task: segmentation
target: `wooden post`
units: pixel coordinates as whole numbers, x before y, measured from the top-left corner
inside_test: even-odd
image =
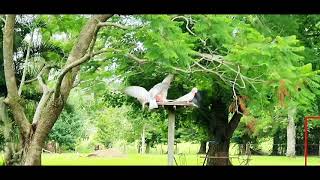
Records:
[[[141,154],[145,154],[146,147],[145,146],[145,125],[146,127],[145,123],[143,126],[141,138],[141,152],[140,150]]]
[[[168,123],[168,165],[171,166],[174,164],[174,138],[175,122],[175,115],[174,111],[170,110],[169,109]]]

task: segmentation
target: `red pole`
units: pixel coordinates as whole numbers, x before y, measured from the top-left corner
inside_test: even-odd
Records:
[[[311,120],[315,119],[316,120],[320,120],[320,116],[306,116],[304,119],[304,150],[305,162],[305,166],[307,166],[307,162],[308,150],[308,122],[309,118]]]
[[[308,117],[305,117],[304,120],[304,150],[305,162],[305,166],[307,166],[307,162],[308,150]]]

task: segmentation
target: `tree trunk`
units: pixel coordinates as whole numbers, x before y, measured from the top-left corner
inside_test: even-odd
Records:
[[[229,159],[229,152],[230,140],[233,134],[239,123],[242,116],[242,113],[235,112],[232,117],[230,121],[228,121],[228,109],[226,104],[220,98],[216,100],[212,103],[213,107],[212,109],[213,113],[213,117],[209,124],[209,133],[210,139],[214,139],[214,142],[209,143],[209,146],[207,164],[208,166],[214,165],[223,166],[232,165]]]
[[[275,133],[273,137],[273,144],[272,151],[271,155],[279,155],[280,143],[281,142],[280,139],[280,129],[278,128]]]
[[[150,153],[150,143],[146,143],[146,149],[145,153],[147,154]]]
[[[207,143],[207,141],[201,141],[200,143],[200,147],[198,153],[199,154],[206,154],[206,151],[207,147],[206,149]]]
[[[141,154],[145,154],[145,149],[146,151],[145,144],[145,125],[143,125],[143,127],[141,137],[141,152],[140,150]]]
[[[250,144],[248,141],[245,145],[245,155],[251,155],[251,151]]]
[[[162,143],[160,143],[161,153],[162,154],[163,154],[163,150]]]
[[[36,127],[34,131],[33,128],[30,132],[30,136],[29,137],[27,142],[26,140],[23,150],[23,154],[22,158],[24,165],[41,165],[41,159],[42,149],[45,145],[45,141],[48,136],[48,135],[54,124],[58,118],[63,108],[64,104],[64,103],[61,99],[55,100],[54,101],[53,94],[52,94],[47,106],[42,110],[40,118],[36,125]]]
[[[229,151],[230,139],[225,139],[217,144],[211,143],[209,145],[209,149],[208,156],[207,165],[220,166],[225,166],[232,165],[231,161],[229,159]]]
[[[139,141],[137,146],[138,154],[140,154],[141,150],[141,145]]]
[[[83,63],[90,58],[90,54],[88,52],[89,46],[95,42],[94,36],[95,38],[98,28],[98,22],[104,22],[113,15],[97,15],[91,18],[82,29],[80,33],[77,41],[74,45],[68,57],[67,62],[62,70],[63,73],[59,75],[55,89],[49,89],[45,84],[43,80],[39,76],[39,83],[42,88],[44,93],[39,104],[36,111],[35,118],[32,124],[30,122],[27,118],[24,112],[24,108],[21,103],[21,97],[19,96],[16,82],[14,65],[13,60],[13,47],[15,15],[7,15],[4,31],[3,40],[3,47],[4,65],[6,85],[8,90],[8,95],[4,102],[7,104],[12,112],[14,119],[19,128],[22,147],[22,155],[21,164],[26,165],[41,165],[41,158],[42,148],[47,137],[54,124],[58,118],[67,100],[78,72],[80,68],[80,64]]]
[[[287,145],[286,156],[291,157],[295,156],[296,137],[296,129],[294,121],[295,116],[296,112],[296,108],[294,107],[293,107],[288,110],[288,117],[287,134]]]

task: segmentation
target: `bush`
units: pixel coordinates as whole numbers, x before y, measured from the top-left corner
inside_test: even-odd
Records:
[[[64,110],[55,124],[50,134],[48,140],[53,140],[56,142],[58,142],[60,147],[62,151],[74,151],[77,143],[80,139],[85,137],[85,121],[79,113],[75,111],[73,107],[67,104]]]

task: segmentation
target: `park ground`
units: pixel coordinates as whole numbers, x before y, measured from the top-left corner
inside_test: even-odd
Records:
[[[128,154],[127,157],[117,158],[85,157],[88,155],[84,153],[68,153],[54,154],[44,153],[42,159],[43,165],[100,165],[113,165],[117,166],[126,165],[147,165],[154,166],[161,165],[159,166],[167,165],[167,156],[164,154],[160,155],[152,154],[147,154],[143,155],[137,154]],[[292,157],[278,156],[251,156],[252,160],[250,161],[249,166],[304,166],[304,157],[300,156],[291,158]],[[178,165],[197,166],[202,166],[203,160],[205,160],[199,156],[201,155],[186,155],[183,157],[177,155],[176,158]],[[316,166],[320,165],[320,157],[308,157],[308,165]],[[237,159],[233,160],[234,165],[239,165],[239,161]],[[2,165],[3,158],[0,158],[0,162]],[[0,157],[3,157],[2,153]]]
[[[167,154],[165,154],[167,147],[166,145],[156,145],[155,147],[151,148],[149,154],[138,154],[134,146],[130,145],[123,146],[119,145],[115,148],[123,152],[126,152],[124,157],[86,157],[92,152],[86,152],[83,150],[78,149],[78,153],[73,152],[65,153],[42,153],[42,165],[54,165],[111,165],[119,166],[124,165],[136,165],[163,166],[167,165]],[[186,143],[178,143],[175,147],[175,156],[176,164],[180,165],[195,166],[202,166],[205,154],[197,154],[200,144]],[[304,166],[304,156],[289,157],[283,156],[269,156],[271,155],[258,156],[250,156],[249,166]],[[234,165],[239,165],[244,162],[242,159],[238,159],[237,150],[236,146],[232,143],[230,147],[230,156],[234,158],[230,159]],[[308,159],[308,165],[316,166],[320,166],[320,156],[310,156]],[[266,152],[273,146],[269,143],[265,143],[261,145],[265,148],[264,152]],[[0,165],[3,161],[3,154],[0,153]],[[241,156],[241,158],[246,158],[245,156]]]

